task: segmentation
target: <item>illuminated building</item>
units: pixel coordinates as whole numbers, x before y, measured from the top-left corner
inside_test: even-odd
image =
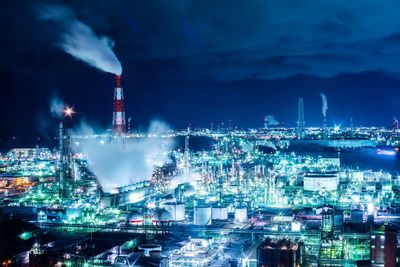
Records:
[[[397,232],[385,225],[376,230],[371,231],[370,248],[371,262],[371,266],[377,267],[381,266],[388,267],[392,267],[397,266]]]

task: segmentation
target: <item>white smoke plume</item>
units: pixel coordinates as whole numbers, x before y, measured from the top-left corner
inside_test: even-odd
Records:
[[[168,152],[173,149],[174,143],[173,138],[165,138],[159,137],[160,133],[168,131],[169,127],[165,123],[158,121],[153,121],[150,125],[146,137],[140,138],[127,139],[125,144],[97,138],[83,138],[78,140],[79,144],[78,151],[84,153],[87,158],[89,167],[96,175],[101,185],[104,192],[113,192],[116,188],[138,182],[151,179],[155,166],[162,166],[168,159]],[[74,136],[93,136],[95,133],[94,129],[87,124],[82,124],[78,130],[74,131]]]
[[[328,108],[328,104],[326,95],[324,93],[320,93],[320,94],[322,101],[322,113],[324,117],[326,117],[326,113]]]
[[[279,123],[275,118],[273,115],[269,115],[265,116],[264,120],[266,124],[266,126],[275,126],[279,125]]]
[[[60,48],[77,59],[81,60],[94,67],[106,72],[112,73],[118,75],[122,74],[122,67],[113,50],[114,42],[106,36],[97,36],[95,32],[87,25],[78,20],[73,11],[68,7],[56,5],[41,5],[36,8],[36,12],[39,19],[48,21],[52,21],[56,23],[61,27],[62,35],[61,41],[59,44]]]
[[[63,115],[64,110],[65,106],[65,105],[64,101],[60,98],[56,96],[55,96],[50,99],[50,111],[53,117],[57,118],[61,118]]]

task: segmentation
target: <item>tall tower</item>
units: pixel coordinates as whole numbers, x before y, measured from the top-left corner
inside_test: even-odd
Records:
[[[114,92],[114,101],[113,118],[113,122],[112,131],[115,136],[125,135],[126,131],[126,122],[125,118],[124,101],[123,90],[121,86],[121,82],[122,76],[120,75],[116,75],[116,86]]]
[[[184,161],[185,167],[184,172],[185,170],[186,179],[189,179],[190,173],[190,158],[189,143],[190,127],[187,128],[187,133],[185,139],[184,157]]]
[[[60,120],[59,123],[59,150],[58,169],[58,175],[60,186],[61,191],[65,190],[64,189],[64,174],[65,176],[64,169],[64,163],[65,165],[64,157],[65,153],[64,148],[64,139],[63,120]]]
[[[300,97],[298,103],[298,116],[297,127],[298,125],[297,132],[298,138],[300,139],[304,137],[304,129],[305,125],[304,112],[304,106],[303,99],[304,98]]]

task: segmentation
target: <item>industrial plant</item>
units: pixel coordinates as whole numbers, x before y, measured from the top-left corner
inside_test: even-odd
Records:
[[[114,96],[112,131],[103,133],[75,132],[71,120],[75,112],[71,107],[65,107],[64,116],[58,117],[57,148],[15,148],[1,155],[1,237],[0,258],[4,266],[304,266],[398,266],[398,230],[400,226],[400,177],[389,170],[351,166],[346,159],[346,154],[362,151],[376,156],[396,159],[399,130],[382,128],[328,127],[326,120],[327,99],[322,93],[323,106],[321,127],[307,127],[304,114],[304,99],[299,97],[297,128],[289,128],[266,122],[263,128],[243,130],[225,128],[172,130],[160,127],[147,133],[127,131],[121,75],[117,75]],[[112,157],[125,157],[139,152],[143,160],[140,164],[150,166],[151,173],[142,172],[143,178],[123,166],[130,163],[136,169],[140,166],[121,158],[116,163]],[[195,148],[199,139],[207,140],[207,145]],[[121,172],[104,172],[104,168]],[[148,144],[157,144],[155,149]],[[134,160],[142,160],[136,155]]]
[[[23,61],[7,56],[21,75],[40,76],[48,72],[37,67],[51,61],[51,77],[32,83],[32,87],[60,87],[59,94],[67,100],[50,101],[50,105],[38,118],[40,131],[33,145],[22,145],[9,127],[23,133],[28,126],[13,117],[13,111],[34,116],[19,107],[29,105],[30,97],[18,91],[6,101],[16,101],[16,109],[7,109],[7,117],[1,125],[0,138],[0,150],[0,266],[63,267],[75,266],[244,267],[391,267],[400,266],[400,132],[398,119],[385,116],[387,127],[364,126],[343,109],[348,119],[336,124],[327,103],[338,110],[349,97],[333,97],[333,90],[308,91],[307,86],[331,85],[342,86],[352,79],[342,74],[342,68],[357,66],[348,73],[361,75],[364,82],[349,83],[362,88],[375,78],[367,67],[357,65],[369,51],[361,45],[368,41],[370,31],[382,38],[373,42],[366,66],[375,66],[380,75],[394,75],[389,82],[373,83],[382,86],[394,86],[399,78],[397,66],[388,70],[375,59],[398,50],[399,32],[388,32],[381,36],[382,29],[371,30],[367,26],[380,23],[369,16],[366,25],[357,22],[362,12],[351,13],[347,7],[328,19],[313,25],[311,16],[301,14],[301,23],[279,5],[279,17],[266,23],[260,22],[275,15],[269,4],[266,12],[256,7],[248,9],[234,1],[221,5],[223,12],[210,12],[207,7],[191,1],[177,7],[169,2],[155,7],[145,1],[133,1],[118,9],[119,1],[108,7],[102,0],[85,7],[84,0],[71,6],[39,5],[29,8],[35,27],[50,28],[43,36],[34,37],[43,47],[32,49],[37,53],[50,41],[55,48],[42,57],[27,54]],[[219,111],[224,118],[242,115],[243,125],[251,117],[259,121],[252,127],[242,127],[224,119],[215,120],[209,127],[196,127],[196,118],[205,118],[209,124]],[[347,24],[355,24],[363,37],[345,49],[341,49],[351,31]],[[148,119],[164,111],[181,120],[181,127],[160,119]],[[13,69],[11,77],[3,85],[11,95],[14,83],[26,83]],[[111,38],[96,33],[95,29],[119,37],[122,44],[119,48]],[[312,28],[311,32],[323,30],[322,36],[305,36],[309,22]],[[341,43],[332,44],[324,39],[334,32]],[[275,95],[257,90],[266,84],[275,90]],[[240,88],[246,88],[252,100],[246,104]],[[296,93],[278,93],[298,84],[300,88]],[[190,86],[199,89],[189,97],[182,96]],[[108,122],[98,127],[89,112],[96,113],[98,120]],[[378,101],[398,103],[397,94]],[[131,4],[140,11],[135,17],[128,12]],[[286,123],[277,121],[284,112],[291,118]],[[168,18],[171,12],[174,18],[164,25],[156,19]],[[255,106],[264,113],[258,116],[247,109]],[[379,50],[385,42],[396,42],[383,52]],[[241,34],[236,38],[224,32],[235,29]],[[152,23],[140,24],[147,11]],[[339,53],[362,51],[354,58]],[[74,57],[57,58],[57,65],[52,61],[57,53]],[[149,126],[142,126],[136,118],[139,113]],[[18,53],[24,51],[21,38],[18,34]],[[52,96],[33,90],[39,99]],[[10,12],[4,21],[21,16]],[[29,61],[34,61],[34,71],[25,66]],[[292,10],[303,9],[290,0]],[[258,30],[262,30],[262,38],[252,36]],[[118,59],[115,52],[122,53],[125,63]],[[201,90],[211,87],[213,96]],[[383,26],[398,28],[393,21]],[[313,73],[318,72],[318,79],[312,83]],[[326,66],[318,61],[319,57],[327,61]],[[245,26],[253,19],[257,25]],[[84,73],[87,64],[94,68]],[[285,31],[296,29],[289,37]],[[386,6],[385,11],[400,9]],[[299,51],[290,50],[300,43]],[[239,17],[237,10],[247,15]],[[211,39],[221,39],[216,45]],[[145,98],[152,103],[140,103]],[[232,16],[227,23],[223,17]],[[398,65],[390,59],[387,64]],[[208,12],[197,16],[202,9]],[[72,71],[74,65],[83,64]]]

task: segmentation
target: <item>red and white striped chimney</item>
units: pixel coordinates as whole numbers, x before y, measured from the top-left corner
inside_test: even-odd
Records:
[[[112,126],[113,135],[124,135],[126,132],[126,123],[125,118],[124,101],[123,90],[121,86],[121,80],[122,76],[120,75],[116,75],[116,86],[114,92],[114,100],[113,121],[113,128]]]

